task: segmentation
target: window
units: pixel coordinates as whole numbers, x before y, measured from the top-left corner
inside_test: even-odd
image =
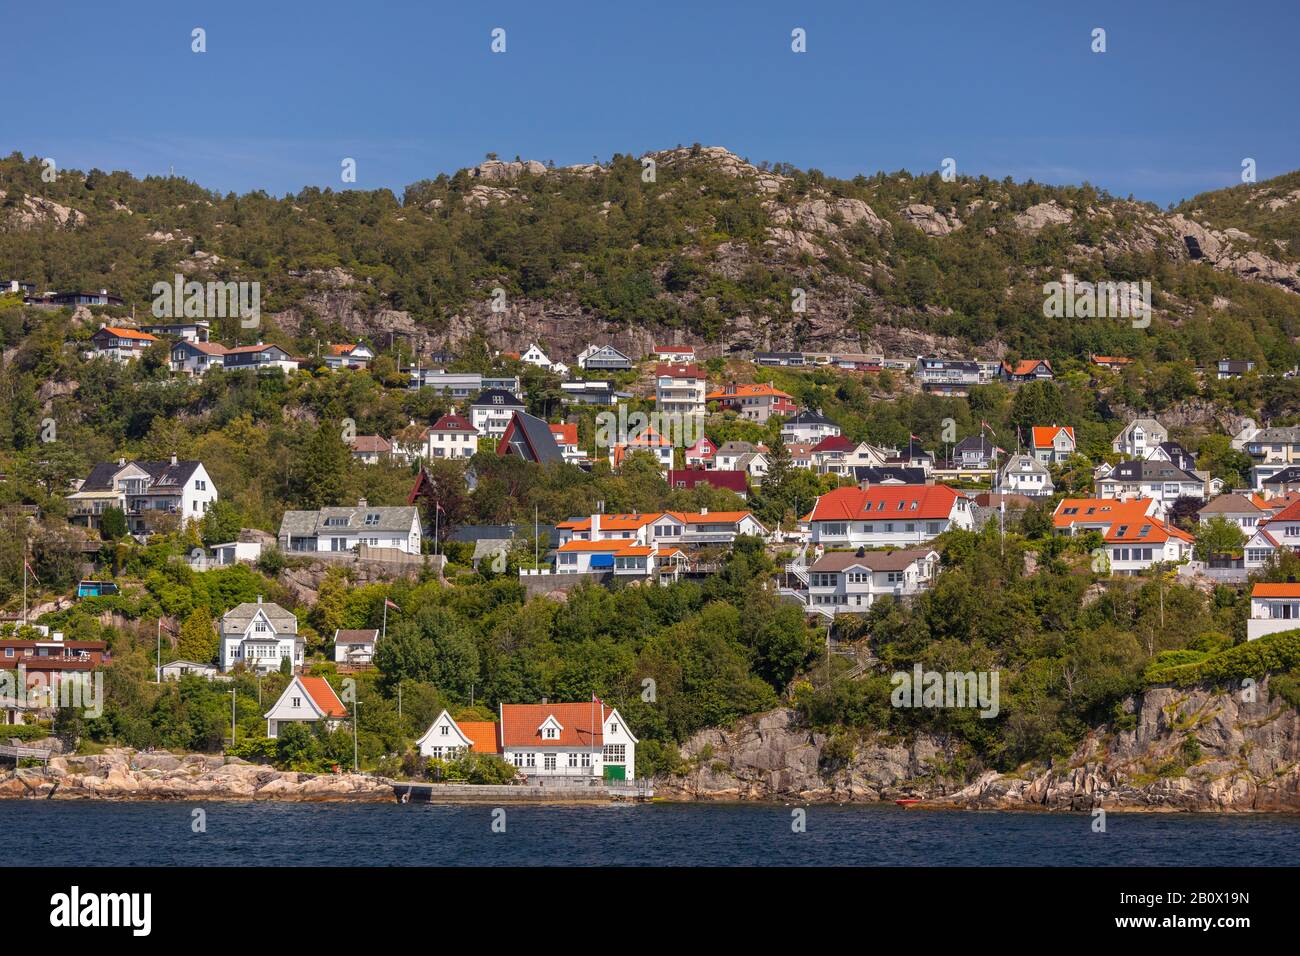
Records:
[[[536,768],[536,753],[527,753],[524,756],[526,768]]]
[[[555,770],[557,763],[555,754],[549,753],[544,755],[544,770]]]
[[[544,731],[544,737],[547,739],[557,739],[558,735],[557,730],[553,727],[547,727]]]
[[[622,744],[606,744],[603,748],[603,759],[605,763],[622,764],[626,764],[626,745]]]
[[[301,707],[301,697],[293,697],[291,700],[291,705],[295,708]]]
[[[575,751],[568,754],[568,766],[575,769],[578,765],[578,755]]]
[[[445,736],[449,736],[449,728],[446,724],[440,727],[440,735]]]

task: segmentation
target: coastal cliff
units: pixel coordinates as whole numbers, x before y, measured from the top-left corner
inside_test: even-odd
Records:
[[[167,753],[140,753],[124,748],[112,748],[99,755],[51,757],[48,768],[25,768],[0,773],[0,798],[167,800],[272,800],[315,802],[322,801],[393,801],[392,785],[381,779],[361,774],[313,774],[279,771],[233,758],[202,755],[177,756]]]
[[[1214,687],[1155,687],[1125,701],[1123,727],[1102,726],[1088,735],[1069,758],[1044,766],[1024,766],[1009,774],[988,770],[969,778],[957,771],[958,755],[945,740],[922,735],[908,742],[868,735],[851,740],[851,749],[829,735],[802,723],[795,711],[783,709],[743,719],[731,728],[702,731],[682,746],[682,755],[692,768],[683,774],[655,781],[658,796],[682,800],[794,800],[820,802],[872,802],[911,798],[939,807],[986,809],[1229,811],[1300,812],[1300,712],[1278,697],[1271,700],[1266,681],[1260,682],[1252,701]]]

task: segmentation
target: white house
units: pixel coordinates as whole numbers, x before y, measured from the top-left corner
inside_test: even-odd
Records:
[[[493,721],[455,721],[445,708],[427,730],[416,742],[417,751],[423,756],[439,760],[454,761],[470,752],[490,754],[500,756],[501,752],[497,723]]]
[[[928,548],[886,551],[868,551],[861,548],[855,551],[825,553],[806,569],[807,589],[793,591],[810,610],[825,613],[864,613],[880,598],[888,596],[897,600],[914,595],[931,586],[938,567],[939,557],[938,552]]]
[[[698,365],[692,364],[679,365],[659,363],[654,371],[656,411],[662,414],[703,415],[706,407],[706,374]]]
[[[173,455],[169,461],[128,460],[121,458],[115,463],[97,463],[72,494],[66,496],[69,522],[95,528],[101,527],[103,512],[110,507],[124,511],[129,531],[134,534],[149,533],[155,515],[175,515],[182,525],[201,519],[218,498],[218,493],[201,461],[179,461]]]
[[[635,775],[635,747],[638,742],[617,710],[597,698],[583,703],[499,704],[499,735],[502,757],[530,778],[596,777],[611,781],[631,780]]]
[[[1261,582],[1254,585],[1251,596],[1250,617],[1247,622],[1247,639],[1252,640],[1272,633],[1300,629],[1300,583],[1267,583]]]
[[[337,663],[357,667],[367,667],[373,664],[374,653],[379,637],[379,629],[336,629],[333,642],[334,648],[333,660]]]
[[[868,487],[841,487],[819,497],[808,519],[812,543],[830,549],[900,547],[924,543],[952,528],[972,530],[974,523],[970,499],[943,485],[873,485]]]
[[[324,358],[325,364],[332,369],[350,368],[355,369],[365,369],[375,356],[371,349],[363,343],[354,344],[330,344],[329,352]]]
[[[485,389],[470,406],[470,419],[480,437],[492,439],[494,444],[505,434],[515,411],[525,412],[526,407],[523,401],[510,392],[497,389]]]
[[[471,421],[463,416],[457,414],[454,406],[450,412],[441,416],[435,423],[426,430],[424,437],[424,457],[428,459],[469,459],[478,452],[478,432]]]
[[[241,662],[250,669],[265,672],[279,671],[283,659],[288,659],[295,673],[303,667],[305,643],[298,633],[296,616],[273,602],[263,603],[260,594],[256,603],[244,602],[225,613],[221,619],[219,656],[221,671],[228,672]]]
[[[1000,474],[998,490],[1005,493],[1017,493],[1035,497],[1045,497],[1054,494],[1054,485],[1048,468],[1039,460],[1028,454],[1015,454],[1008,459]]]
[[[372,506],[364,499],[360,499],[355,507],[330,507],[314,511],[285,511],[278,535],[279,548],[286,552],[350,552],[363,544],[373,548],[386,548],[409,554],[420,554],[422,535],[418,510],[415,506]]]
[[[323,720],[329,730],[336,729],[348,715],[348,711],[331,686],[324,678],[296,675],[273,706],[264,716],[267,721],[267,736],[273,739],[278,738],[280,730],[286,725],[292,723],[313,724]]]
[[[1264,502],[1243,494],[1231,493],[1217,496],[1205,504],[1199,511],[1198,519],[1203,525],[1216,517],[1220,517],[1239,528],[1248,539],[1252,537],[1261,524],[1273,516],[1272,510],[1267,508]]]
[[[1156,420],[1148,418],[1138,418],[1129,423],[1112,442],[1112,448],[1115,453],[1131,459],[1144,460],[1152,449],[1168,440],[1168,430]]]
[[[1113,466],[1103,463],[1094,473],[1094,490],[1097,497],[1125,501],[1147,498],[1156,502],[1159,515],[1163,516],[1177,499],[1183,497],[1201,498],[1207,495],[1206,482],[1199,476],[1186,472],[1167,461],[1149,458],[1143,460],[1123,461]]]
[[[221,344],[204,341],[179,340],[172,345],[170,353],[170,367],[173,372],[195,375],[202,375],[214,369],[222,369],[224,365],[224,357],[227,351]]]
[[[1103,536],[1104,546],[1094,562],[1095,571],[1104,569],[1096,560],[1105,557],[1105,565],[1111,574],[1122,575],[1136,574],[1159,564],[1178,564],[1191,557],[1195,539],[1189,534],[1157,517],[1160,503],[1149,499],[1116,500],[1112,499],[1067,499],[1060,501],[1052,518],[1056,532],[1073,535],[1095,530]]]
[[[545,369],[551,368],[552,362],[540,346],[534,343],[529,346],[527,350],[520,355],[520,360],[525,363],[530,364]]]
[[[781,424],[781,438],[784,444],[803,443],[816,444],[826,437],[841,435],[841,427],[822,414],[820,410],[803,410]]]
[[[229,679],[222,676],[217,665],[209,663],[201,663],[183,660],[174,660],[161,665],[161,677],[163,681],[178,680],[183,676],[190,675],[200,676],[207,680],[220,679]]]

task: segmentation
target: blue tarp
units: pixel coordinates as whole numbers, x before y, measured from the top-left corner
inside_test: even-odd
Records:
[[[614,567],[614,556],[611,554],[593,554],[590,559],[590,567],[594,569],[598,568],[611,569]]]

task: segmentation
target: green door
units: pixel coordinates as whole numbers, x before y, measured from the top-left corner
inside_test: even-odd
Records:
[[[603,767],[605,780],[610,781],[626,781],[626,767],[623,765],[612,765],[608,764]]]

